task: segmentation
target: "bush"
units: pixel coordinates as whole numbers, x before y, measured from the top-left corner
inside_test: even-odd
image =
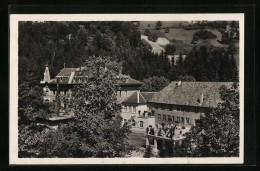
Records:
[[[144,32],[145,37],[146,36],[149,36],[150,32],[147,28]]]
[[[217,37],[216,35],[211,32],[207,30],[199,30],[201,31],[196,31],[198,32],[194,33],[194,36],[196,36],[201,39],[205,40],[206,39],[213,39]]]
[[[153,33],[150,33],[148,36],[148,40],[155,42],[157,41],[158,37],[158,35]]]

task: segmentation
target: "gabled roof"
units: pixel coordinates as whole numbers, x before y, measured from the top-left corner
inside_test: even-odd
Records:
[[[79,68],[65,68],[61,69],[61,70],[56,77],[49,82],[51,84],[57,84],[57,77],[62,78],[62,81],[59,82],[59,84],[80,84],[85,81],[85,78],[90,77],[91,77],[93,73],[83,67]],[[141,86],[142,83],[139,81],[132,78],[128,75],[119,74],[117,77],[117,84],[121,85],[119,86],[126,85],[134,85]],[[72,80],[71,82],[68,80]]]
[[[233,82],[181,82],[179,86],[177,82],[173,81],[175,82],[172,82],[167,86],[159,92],[154,95],[150,101],[150,102],[159,103],[169,104],[186,105],[193,106],[212,107],[217,107],[218,103],[221,102],[219,91],[220,87],[224,85],[228,88],[232,87]],[[203,102],[204,103],[200,104],[200,98],[203,93]]]
[[[158,92],[140,92],[140,93],[148,103],[152,98],[154,95],[155,94]]]
[[[149,101],[156,92],[139,92],[139,102],[138,101],[138,94],[137,94],[138,92],[135,92],[133,93],[128,97],[124,100],[123,99],[122,103],[128,103],[141,104],[149,102]]]
[[[77,68],[64,68],[62,69],[61,69],[57,76],[65,76],[69,77],[72,71],[73,72],[77,70]]]

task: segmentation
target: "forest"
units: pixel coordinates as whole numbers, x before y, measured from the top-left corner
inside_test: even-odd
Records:
[[[174,54],[176,50],[174,46],[159,54],[151,52],[151,46],[146,42],[140,38],[141,33],[137,25],[131,22],[121,22],[116,22],[19,22],[19,83],[28,82],[33,86],[38,85],[43,76],[44,69],[46,64],[50,65],[51,79],[64,67],[78,67],[87,60],[87,56],[107,56],[111,57],[117,61],[123,63],[123,73],[127,74],[136,79],[142,81],[143,79],[155,76],[162,76],[172,81],[177,79],[186,75],[194,77],[196,81],[238,81],[238,70],[233,55],[236,50],[231,43],[228,49],[220,48],[198,47],[194,44],[194,48],[187,54],[185,61],[180,60],[177,65],[172,65],[167,56],[169,53]],[[200,34],[196,32],[195,36]]]

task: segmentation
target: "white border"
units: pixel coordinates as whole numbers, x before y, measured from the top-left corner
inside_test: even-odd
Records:
[[[10,86],[9,126],[9,163],[12,164],[26,165],[28,164],[32,165],[45,164],[242,164],[244,161],[244,13],[237,13],[235,14],[42,14],[38,15],[34,14],[11,14],[10,17]],[[239,21],[240,36],[239,51],[239,60],[240,96],[240,152],[239,157],[231,157],[229,158],[225,157],[195,158],[18,158],[18,22],[21,21],[189,21],[192,20],[207,20],[211,21],[216,20],[228,21],[235,20]]]

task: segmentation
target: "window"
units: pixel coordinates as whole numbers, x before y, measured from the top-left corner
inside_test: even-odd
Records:
[[[188,105],[185,109],[186,112],[189,112],[189,108]]]
[[[195,107],[195,113],[198,113],[198,107]]]
[[[172,116],[172,121],[174,121],[174,116]]]
[[[177,106],[177,111],[180,111],[180,106]]]
[[[143,121],[140,121],[140,126],[142,129],[143,125]]]
[[[64,91],[64,95],[68,94],[66,93],[68,92]]]
[[[133,113],[136,113],[136,106],[133,106]]]
[[[186,118],[186,123],[189,124],[190,124],[190,118]]]
[[[126,90],[125,93],[125,97],[129,96],[128,95]]]
[[[171,110],[173,110],[173,105],[169,105],[169,110],[173,111]]]
[[[172,118],[169,114],[168,117],[168,121],[172,121]]]
[[[182,106],[180,108],[181,111],[184,111],[184,108],[186,107]]]
[[[158,114],[158,120],[161,120],[161,114]]]
[[[122,106],[122,111],[125,112],[126,112],[126,108],[123,104]]]
[[[185,118],[181,117],[181,122],[184,123],[184,119]]]
[[[177,117],[177,121],[175,122],[179,123],[180,121],[180,117]]]
[[[155,108],[158,109],[158,104],[155,104]]]
[[[163,115],[163,120],[166,120],[166,115]]]

